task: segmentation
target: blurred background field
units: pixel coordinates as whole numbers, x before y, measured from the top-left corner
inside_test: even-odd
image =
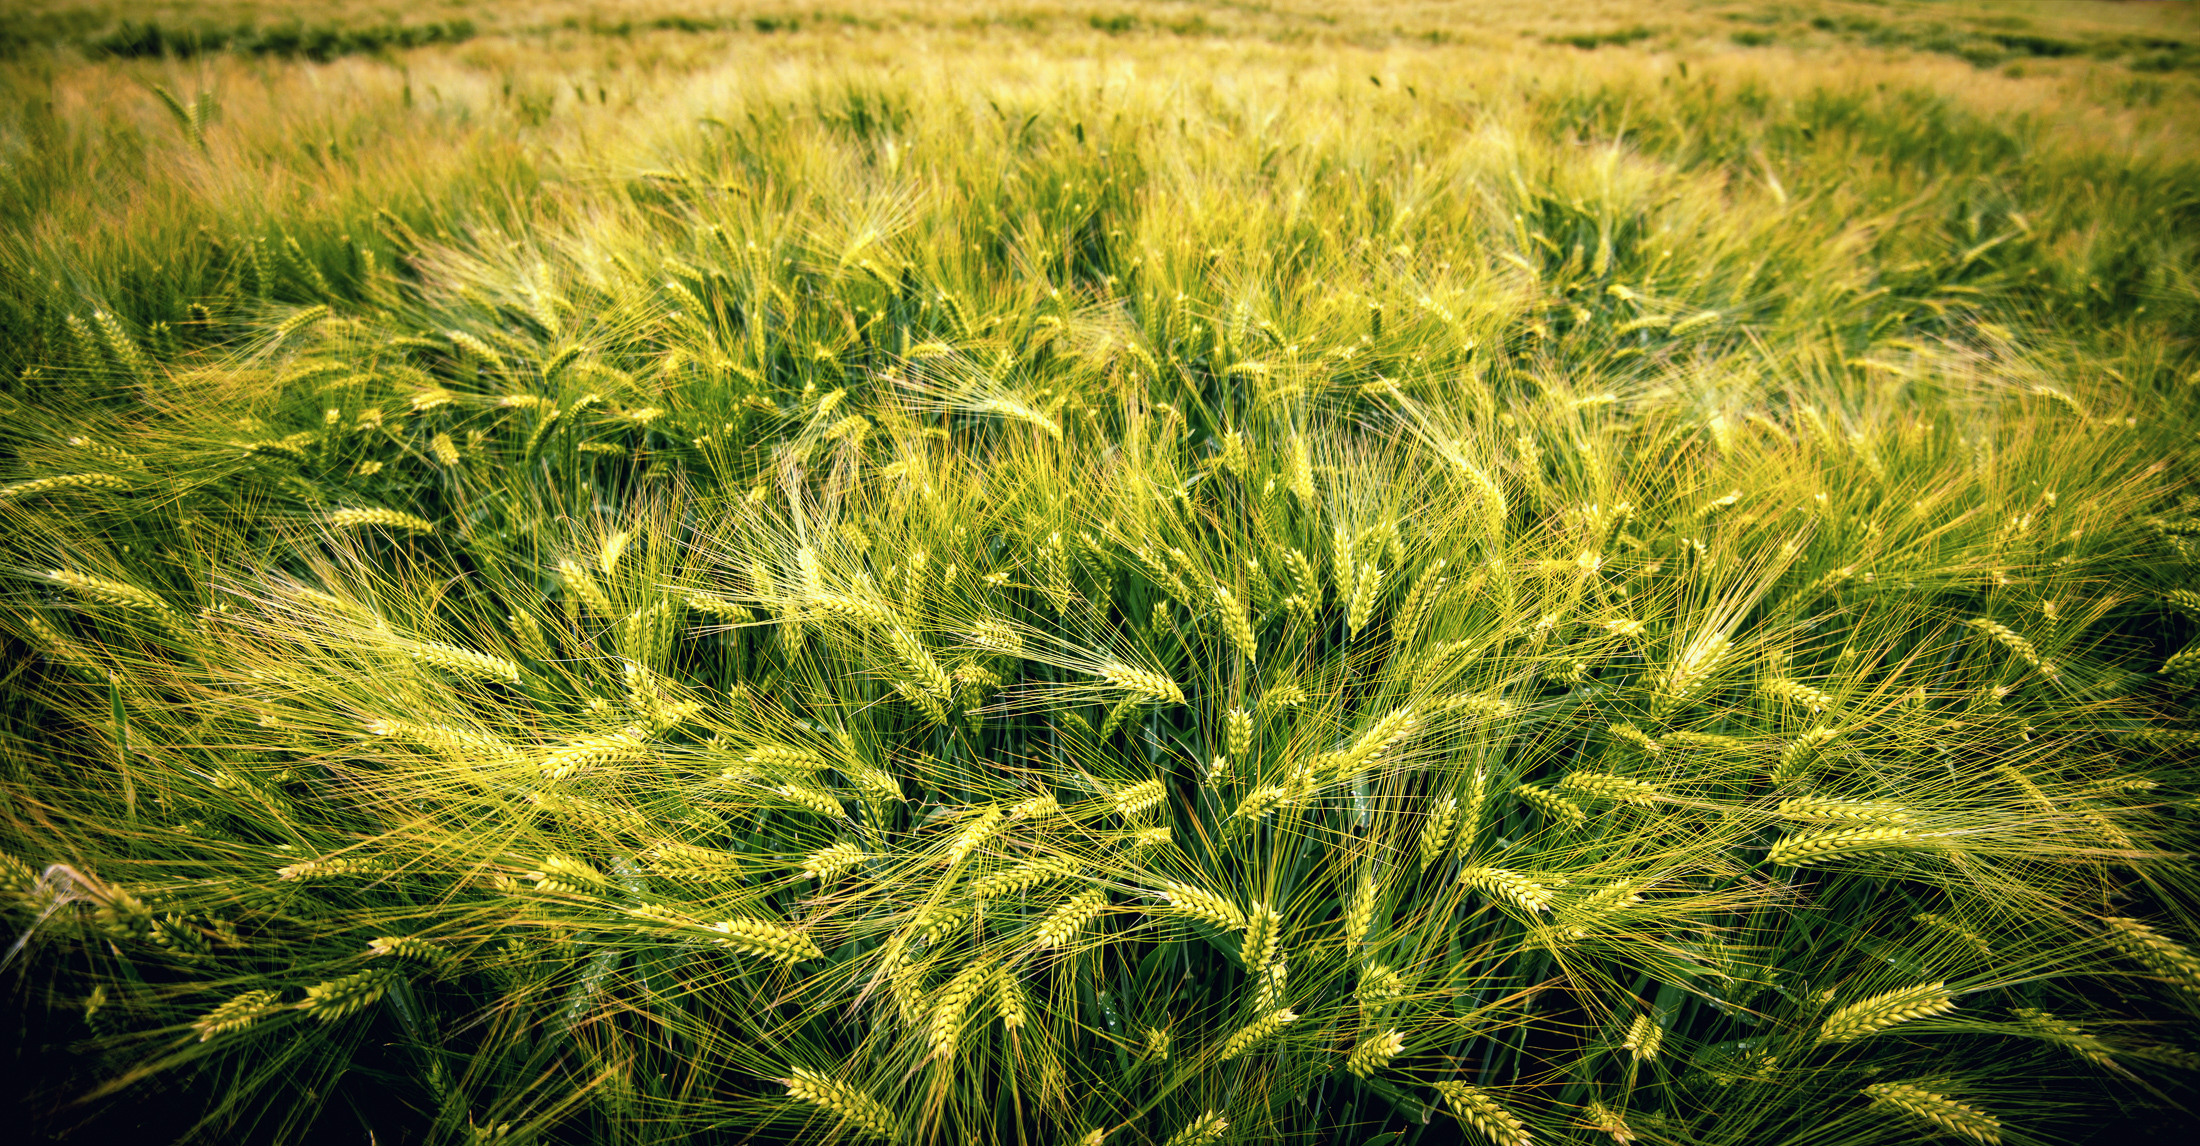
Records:
[[[1173,104],[1209,135],[1258,107],[1281,155],[1308,134],[1379,121],[1423,139],[1467,118],[1495,114],[1532,136],[1626,141],[1632,152],[1681,168],[1780,187],[1826,228],[1852,220],[1855,207],[1905,207],[1902,225],[1875,231],[1883,245],[1980,225],[2019,203],[2078,258],[2020,270],[2068,280],[2026,284],[2094,316],[2129,317],[2180,263],[2154,254],[2188,230],[2177,195],[2149,187],[2190,159],[2195,24],[2186,4],[2016,5],[1567,5],[1549,13],[1521,5],[1209,6],[881,5],[847,9],[604,9],[578,5],[23,5],[8,22],[6,160],[0,192],[10,275],[96,299],[139,324],[164,322],[188,341],[189,305],[221,306],[247,280],[242,240],[294,241],[331,283],[352,290],[362,252],[393,256],[372,222],[380,210],[430,232],[559,209],[613,181],[722,146],[724,113],[760,100],[809,104],[807,123],[855,113],[865,92],[968,122],[984,96],[1036,110],[1071,93],[1095,111],[1122,97]],[[3,304],[10,368],[21,371],[51,317],[51,294],[17,291]],[[1376,171],[1375,194],[1397,195],[1412,167]],[[1308,118],[1280,114],[1301,91],[1322,95]],[[2007,249],[1964,270],[1972,276],[2010,260]],[[2115,178],[2085,177],[2106,162]]]
[[[18,1101],[46,1136],[244,1141],[1229,1141],[2000,1142],[2171,1140],[2192,1118],[2200,905],[2192,870],[2200,561],[2200,8],[2179,3],[659,3],[16,3],[0,20],[0,829]]]

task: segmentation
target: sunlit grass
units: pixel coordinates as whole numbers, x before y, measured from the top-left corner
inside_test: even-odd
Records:
[[[1350,1141],[1395,1131],[1495,1141],[1810,1143],[2069,1140],[2100,1119],[2167,1125],[2187,1095],[2200,972],[2190,867],[2196,555],[2193,81],[2176,61],[2182,23],[1948,5],[1918,12],[1581,9],[1539,24],[1510,7],[1268,13],[1143,4],[1087,10],[653,13],[621,32],[554,5],[481,9],[469,40],[312,63],[238,47],[116,60],[102,12],[8,63],[0,190],[8,450],[0,501],[10,579],[4,848],[20,998],[84,1066],[39,1103],[180,1089],[178,1134],[282,1140],[356,1121],[439,1140]]]

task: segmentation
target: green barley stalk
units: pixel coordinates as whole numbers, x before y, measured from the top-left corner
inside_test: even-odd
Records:
[[[2051,678],[2057,676],[2058,672],[2054,665],[2042,658],[2031,641],[2004,625],[1986,618],[1974,618],[1964,622],[2016,654],[2020,660],[2032,668]]]
[[[2012,1008],[2012,1013],[2023,1026],[2027,1027],[2042,1037],[2064,1046],[2080,1057],[2099,1066],[2114,1068],[2114,1058],[2108,1046],[2076,1024],[2059,1019],[2047,1012],[2036,1008]]]
[[[2110,942],[2130,957],[2142,963],[2191,999],[2200,1002],[2200,956],[2145,922],[2127,917],[2104,918]]]
[[[959,1048],[968,1011],[980,992],[998,973],[998,969],[990,963],[979,961],[966,966],[937,994],[927,1021],[929,1043],[932,1056],[943,1059],[952,1058]]]
[[[821,882],[830,882],[841,874],[861,864],[866,858],[860,847],[852,842],[841,841],[811,854],[800,867],[804,877]]]
[[[1281,1032],[1284,1027],[1296,1021],[1300,1016],[1290,1008],[1278,1008],[1237,1029],[1220,1043],[1215,1052],[1216,1061],[1226,1062],[1238,1057]]]
[[[1257,662],[1257,639],[1245,608],[1228,589],[1218,586],[1214,590],[1216,612],[1224,633],[1234,647],[1250,665]]]
[[[787,924],[755,919],[731,919],[712,924],[708,930],[723,937],[713,941],[719,945],[738,952],[789,965],[812,959],[822,958],[824,953],[797,927]]]
[[[1180,687],[1165,674],[1146,669],[1137,668],[1120,662],[1102,664],[1095,672],[1109,685],[1128,693],[1134,698],[1143,701],[1158,701],[1165,700],[1178,705],[1185,704],[1185,697]]]
[[[416,662],[429,665],[453,674],[487,681],[518,684],[522,678],[519,666],[510,660],[441,642],[402,638],[393,635],[384,638],[383,643],[389,650],[408,656]]]
[[[1887,826],[1833,829],[1787,836],[1774,843],[1766,852],[1767,862],[1780,865],[1803,866],[1878,851],[1906,849],[1917,845],[1917,837],[1911,829],[1901,827]]]
[[[1188,1123],[1165,1142],[1164,1146],[1209,1146],[1222,1140],[1227,1133],[1231,1124],[1229,1120],[1216,1111],[1208,1110]]]
[[[146,615],[164,628],[180,637],[188,637],[189,629],[181,614],[158,595],[134,585],[64,570],[49,570],[45,575],[47,579],[79,596],[98,604]]]
[[[334,511],[328,517],[329,525],[339,529],[350,529],[371,527],[402,531],[417,534],[433,534],[436,529],[434,523],[416,515],[389,509],[367,508],[363,509],[342,509]]]
[[[306,999],[297,1006],[324,1023],[336,1022],[377,1002],[399,981],[399,973],[392,968],[377,968],[322,982],[306,988]]]
[[[1106,893],[1098,889],[1089,889],[1067,899],[1041,919],[1032,932],[1034,946],[1042,951],[1066,946],[1106,909],[1107,904]]]
[[[1384,574],[1383,570],[1371,564],[1362,563],[1354,573],[1347,608],[1347,630],[1355,637],[1368,625],[1372,616],[1376,599],[1381,590]]]
[[[1403,1033],[1396,1029],[1388,1029],[1364,1034],[1355,1044],[1347,1058],[1346,1069],[1358,1078],[1369,1078],[1404,1050]]]
[[[1441,858],[1459,816],[1459,805],[1456,797],[1446,797],[1426,814],[1416,842],[1420,870],[1425,871]]]
[[[128,490],[134,483],[124,476],[103,472],[87,472],[57,475],[14,483],[0,488],[0,502],[67,489],[97,489],[115,491]]]
[[[1999,1121],[1982,1110],[1956,1101],[1915,1082],[1883,1082],[1868,1085],[1861,1090],[1872,1102],[1933,1125],[1950,1134],[1993,1146],[2001,1141]]]
[[[1888,824],[1910,823],[1915,817],[1906,807],[1891,801],[1852,800],[1820,797],[1796,797],[1781,802],[1775,809],[1775,815],[1790,819],[1848,821]]]
[[[1172,911],[1225,931],[1242,931],[1248,928],[1250,921],[1245,912],[1219,895],[1185,884],[1165,880],[1161,885],[1161,895]]]
[[[836,1116],[849,1126],[870,1137],[892,1140],[900,1136],[899,1124],[891,1109],[845,1079],[795,1066],[781,1082],[790,1098],[822,1109]]]
[[[1954,1010],[1955,1004],[1944,983],[1934,983],[1886,992],[1845,1005],[1831,1013],[1822,1023],[1817,1037],[1819,1042],[1847,1042],[1901,1023],[1947,1013]]]
[[[226,1001],[193,1021],[192,1027],[199,1032],[199,1042],[205,1042],[216,1036],[242,1031],[271,1014],[284,1009],[277,991],[265,989],[257,989],[245,992]]]
[[[1578,805],[1562,796],[1536,785],[1525,784],[1514,787],[1512,794],[1548,818],[1569,828],[1578,829],[1586,826],[1588,819],[1586,812]]]
[[[1499,868],[1475,866],[1462,869],[1458,877],[1458,882],[1510,903],[1530,914],[1548,910],[1552,901],[1550,889],[1520,872]]]
[[[666,172],[605,182],[538,165],[572,202],[525,218],[491,208],[503,152],[545,132],[619,146],[678,109],[640,87],[618,111],[560,99],[548,124],[396,109],[332,69],[260,60],[273,108],[311,99],[332,134],[393,139],[391,162],[301,161],[286,118],[240,107],[197,142],[143,138],[114,101],[56,101],[64,147],[23,151],[0,310],[15,455],[0,521],[27,600],[0,619],[20,646],[0,718],[0,900],[21,943],[6,964],[105,1060],[77,1073],[222,1092],[207,1129],[298,1138],[336,1090],[435,1098],[450,1137],[641,1141],[689,1131],[791,1141],[1365,1141],[1440,1098],[1469,1139],[1781,1143],[2052,1136],[2115,1104],[2122,1071],[2189,1065],[2191,1024],[2126,1001],[2134,977],[2200,998],[2200,966],[2167,922],[2086,921],[2085,906],[2142,898],[2163,921],[2190,918],[2195,584],[2200,522],[2180,371],[2191,300],[2131,277],[2179,261],[2183,168],[2124,139],[2177,134],[2184,93],[2118,110],[2133,133],[2092,131],[2085,102],[2035,107],[2024,79],[1958,91],[1860,41],[1834,71],[1751,47],[1519,41],[1504,67],[1440,42],[1392,58],[1378,82],[1303,99],[1273,41],[1319,53],[1395,32],[1347,5],[1332,27],[1236,8],[1195,66],[1155,35],[1115,35],[1105,108],[1048,38],[940,40],[936,66],[882,79],[859,65],[921,30],[898,16],[848,28],[850,52],[779,59],[768,85],[715,84],[754,60],[659,60],[660,87],[725,89],[722,139],[664,143]],[[402,280],[343,233],[394,177],[434,206],[379,228],[405,260]],[[264,195],[204,194],[207,148],[256,157],[229,177],[316,187],[318,222]],[[2025,178],[1994,147],[1927,147],[1898,124],[1940,99],[1949,138],[2024,129]],[[2034,1041],[2047,1081],[2011,1099],[1987,1031]],[[2116,90],[2136,56],[2058,61],[2071,90]],[[57,92],[137,68],[60,53]],[[584,28],[536,51],[543,77],[595,50]],[[1859,244],[1844,202],[1907,202]],[[1672,128],[1618,138],[1591,110],[1614,106]],[[1766,140],[1742,181],[1707,137]],[[2099,37],[2049,12],[2034,30],[2075,44]]]
[[[1252,746],[1253,722],[1251,713],[1240,706],[1231,708],[1225,717],[1225,752],[1230,758],[1242,760],[1249,756]]]
[[[1516,1116],[1499,1104],[1495,1096],[1482,1089],[1463,1082],[1446,1080],[1435,1083],[1434,1087],[1457,1118],[1494,1146],[1529,1146],[1533,1139],[1524,1123]]]
[[[1660,794],[1655,784],[1631,778],[1595,772],[1575,771],[1567,774],[1557,785],[1562,790],[1640,807],[1647,807],[1656,801]]]

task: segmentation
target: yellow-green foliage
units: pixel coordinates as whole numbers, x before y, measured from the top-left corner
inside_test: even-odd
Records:
[[[2031,1142],[2174,1095],[2195,1039],[2194,704],[2199,610],[2200,156],[2191,16],[2150,6],[1481,4],[715,5],[474,4],[457,18],[209,2],[47,8],[0,43],[0,540],[11,593],[0,743],[0,890],[22,992],[83,1088],[191,1076],[212,1137],[298,1139],[368,1108],[424,1112],[387,1134],[425,1141],[1357,1142],[1445,1117],[1470,1141],[1861,1145],[1932,1134]]]

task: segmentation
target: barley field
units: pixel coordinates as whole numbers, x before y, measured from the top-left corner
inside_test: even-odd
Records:
[[[1838,0],[1534,3],[1128,0],[843,4],[16,0],[0,28],[0,870],[9,1106],[36,1141],[497,1144],[814,1143],[1830,1146],[2172,1142],[2200,1116],[2200,711],[2200,13],[2184,4]]]

